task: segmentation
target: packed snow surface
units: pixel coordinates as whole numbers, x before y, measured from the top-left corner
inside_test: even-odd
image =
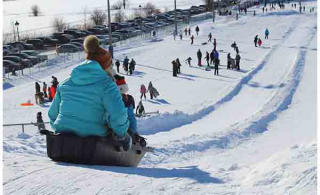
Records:
[[[316,1],[304,2],[307,11],[300,14],[298,9],[291,8],[291,4],[285,4],[286,9],[262,12],[260,7],[249,8],[247,15],[241,13],[237,21],[234,16],[217,16],[215,24],[210,19],[190,25],[196,41],[191,46],[189,36],[183,36],[183,40],[174,41],[172,35],[161,35],[155,40],[138,42],[134,44],[115,48],[115,58],[123,60],[126,55],[137,62],[136,70],[133,75],[127,77],[121,68],[120,73],[124,75],[137,104],[140,98],[139,88],[142,83],[147,86],[150,80],[160,93],[159,98],[142,100],[147,112],[159,111],[159,113],[138,120],[139,133],[146,137],[149,145],[155,147],[154,153],[147,153],[138,168],[79,165],[53,162],[46,156],[46,139],[39,135],[35,126],[25,126],[25,132],[21,133],[21,126],[3,127],[4,173],[3,189],[5,194],[193,194],[304,194],[315,195],[317,191],[317,179],[316,98],[317,40],[317,11],[310,13],[309,9],[316,6]],[[20,104],[29,100],[34,103],[34,81],[50,83],[52,74],[61,81],[68,77],[79,61],[64,63],[58,57],[56,63],[37,72],[16,78],[12,77],[4,84],[4,124],[35,122],[36,112],[43,112],[44,121],[48,121],[47,112],[51,103],[40,106],[21,107]],[[201,45],[207,41],[210,31],[217,40],[217,49],[220,55],[221,64],[218,76],[202,67],[197,66],[196,53],[200,48],[205,58],[205,52],[213,49],[212,43]],[[236,40],[241,56],[240,71],[227,69],[227,53],[234,59],[236,54],[231,45]],[[182,62],[181,74],[173,78],[171,61],[177,58]],[[253,41],[254,35],[259,35],[263,42],[261,47],[255,47]],[[189,56],[193,59],[191,68],[184,62]],[[269,39],[264,39],[264,31],[267,27],[270,32]],[[198,37],[194,31],[196,24],[201,29]],[[256,17],[252,16],[255,9]],[[203,58],[201,63],[206,64]]]

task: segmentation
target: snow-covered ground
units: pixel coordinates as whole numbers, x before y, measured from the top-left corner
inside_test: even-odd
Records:
[[[139,88],[141,84],[147,85],[151,80],[161,95],[155,100],[142,100],[147,112],[159,110],[160,114],[138,120],[139,131],[146,137],[149,145],[155,147],[155,152],[146,154],[138,168],[133,168],[79,165],[53,162],[46,155],[46,139],[38,134],[35,127],[25,127],[25,133],[21,133],[21,127],[4,127],[3,134],[4,167],[3,186],[5,194],[190,194],[298,194],[317,194],[316,82],[317,78],[317,12],[309,13],[309,7],[317,7],[317,1],[305,2],[307,12],[301,14],[286,3],[286,10],[277,10],[262,14],[260,7],[249,9],[247,15],[241,14],[237,21],[232,16],[218,17],[214,26],[211,20],[199,22],[200,32],[196,37],[194,45],[190,45],[189,37],[174,41],[172,36],[162,36],[156,41],[116,49],[115,58],[122,60],[126,55],[137,62],[136,72],[131,76],[125,76],[130,88],[130,93],[138,101],[140,97]],[[25,107],[19,105],[29,99],[34,103],[34,81],[50,82],[53,74],[61,81],[67,77],[76,64],[62,64],[33,75],[10,80],[12,87],[4,90],[3,105],[4,113],[3,124],[35,122],[36,112],[46,113],[50,105]],[[204,53],[213,49],[212,44],[203,45],[210,31],[216,39],[221,62],[219,76],[215,76],[213,71],[205,71],[203,67],[196,66],[196,53],[199,48]],[[238,44],[241,57],[241,71],[226,70],[227,53],[235,58],[235,53],[230,46],[235,40]],[[179,57],[182,64],[181,75],[173,78],[171,61]],[[253,41],[254,35],[259,35],[264,43],[258,48],[254,47]],[[264,31],[266,27],[270,30],[269,40],[264,40]],[[192,68],[185,64],[184,60],[190,56],[192,60]],[[253,10],[257,10],[257,15],[253,18]],[[48,116],[43,114],[44,120],[48,122]]]

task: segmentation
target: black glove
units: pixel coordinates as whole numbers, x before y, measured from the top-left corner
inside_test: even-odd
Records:
[[[122,147],[124,151],[128,151],[132,146],[132,139],[131,137],[127,132],[126,135],[122,137],[121,137],[117,135],[114,136],[114,139],[118,141],[119,141],[119,142]]]

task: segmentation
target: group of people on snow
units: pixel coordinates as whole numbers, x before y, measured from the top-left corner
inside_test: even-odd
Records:
[[[172,61],[173,69],[173,77],[177,77],[178,76],[176,75],[181,73],[181,64],[179,58],[177,58],[177,59]]]
[[[128,74],[127,75],[129,74],[132,75],[135,69],[136,63],[134,59],[132,58],[130,62],[129,61],[129,57],[128,59],[127,55],[123,61],[123,67],[124,71]],[[117,69],[117,73],[120,73],[120,60],[117,60],[115,63]]]
[[[258,36],[257,34],[254,39],[255,48],[256,46],[257,48],[257,43],[259,47],[262,45],[262,41]],[[265,34],[265,39],[268,39],[269,33],[268,27],[267,29],[266,27]]]
[[[46,101],[50,102],[54,99],[56,92],[57,87],[59,83],[56,77],[54,76],[52,76],[51,86],[49,88],[45,82],[43,82],[42,92],[41,89],[40,84],[37,82],[35,82],[35,102],[40,105],[46,102]]]

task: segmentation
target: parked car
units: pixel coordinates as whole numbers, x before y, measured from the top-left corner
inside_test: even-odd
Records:
[[[85,36],[91,35],[95,34],[94,33],[87,30],[77,30],[77,32],[80,32],[85,34]]]
[[[38,63],[39,63],[39,59],[37,57],[28,55],[29,54],[23,53],[14,53],[12,54],[7,55],[10,56],[14,56],[21,57],[21,58],[30,60],[32,63],[32,65],[34,65]]]
[[[116,23],[115,22],[111,23],[111,28],[112,32],[113,32],[120,29],[121,28],[119,24],[120,23]]]
[[[58,39],[58,43],[60,44],[64,44],[68,43],[73,39],[75,38],[71,35],[67,34],[62,34],[60,35],[59,35],[52,37]]]
[[[57,39],[52,38],[48,37],[38,37],[35,39],[39,39],[43,41],[44,41],[44,46],[48,46],[55,47],[59,42],[59,40]]]
[[[44,62],[42,61],[48,60],[48,56],[47,55],[43,55],[38,52],[34,50],[24,50],[20,52],[23,53],[24,53],[30,56],[33,56],[38,58],[39,60],[39,62]]]
[[[87,31],[92,32],[94,34],[98,34],[99,35],[103,34],[103,33],[102,29],[98,28],[89,28],[91,29],[87,29]]]
[[[76,38],[78,39],[73,39],[69,42],[71,43],[76,42],[82,44],[83,44],[84,40],[83,38]]]
[[[80,51],[85,50],[83,48],[83,44],[76,42],[71,42],[68,44],[71,44],[77,46],[79,50]]]
[[[84,37],[86,34],[81,32],[77,32],[76,30],[64,30],[64,34],[68,34],[74,36],[76,38]]]
[[[31,44],[35,47],[34,48],[38,49],[42,49],[44,46],[44,41],[40,39],[28,39],[26,42],[26,43]]]
[[[80,51],[79,47],[76,46],[72,44],[66,44],[59,46],[56,50],[57,54],[64,53],[74,53]]]
[[[107,25],[96,25],[92,28],[99,28],[103,29],[107,28]]]
[[[14,70],[12,69],[19,70],[23,68],[23,66],[19,63],[15,62],[11,60],[3,60],[3,67],[5,67],[7,71],[6,72],[6,73],[11,72]]]
[[[23,50],[34,49],[33,45],[32,44],[28,44],[20,41],[16,42],[10,43],[7,44],[17,49],[18,50]]]
[[[12,56],[6,56],[2,58],[4,59],[2,60],[8,60],[15,61],[13,62],[19,63],[24,67],[30,67],[32,66],[32,62],[30,60],[21,58],[22,57]]]
[[[5,56],[12,53],[16,53],[18,50],[13,47],[9,45],[3,45],[3,55]]]

